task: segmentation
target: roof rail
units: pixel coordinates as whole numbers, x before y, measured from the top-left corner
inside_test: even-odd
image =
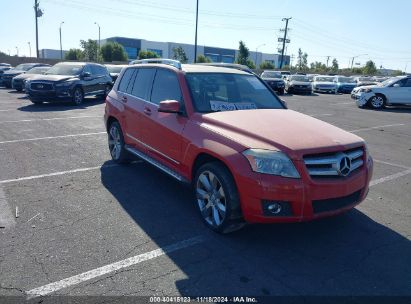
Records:
[[[158,58],[149,58],[151,59],[147,59],[135,60],[130,62],[130,65],[139,64],[148,64],[153,63],[170,65],[175,67],[181,70],[181,62],[177,60],[168,59]]]
[[[235,69],[250,73],[254,74],[254,73],[248,66],[239,64],[231,63],[226,63],[220,62],[222,63],[217,62],[214,62],[210,63],[197,63],[195,64],[209,66],[222,67]]]

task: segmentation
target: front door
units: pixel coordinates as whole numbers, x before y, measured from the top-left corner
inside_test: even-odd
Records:
[[[150,98],[146,102],[144,106],[143,125],[143,139],[149,150],[150,155],[172,168],[179,168],[182,160],[182,148],[183,140],[181,136],[182,132],[187,121],[187,117],[183,114],[169,113],[164,113],[158,112],[159,102],[166,100],[176,100],[180,102],[183,110],[183,101],[178,79],[176,73],[167,69],[158,68],[155,75]]]

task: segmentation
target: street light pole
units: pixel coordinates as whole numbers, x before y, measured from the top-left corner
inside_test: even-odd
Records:
[[[60,24],[59,30],[60,40],[60,50],[61,60],[63,59],[63,55],[62,44],[62,24],[64,24],[64,22],[63,20]]]
[[[197,61],[197,41],[198,25],[198,14],[199,4],[199,0],[197,0],[196,3],[196,18],[195,35],[195,41],[194,58],[194,63],[198,62]]]
[[[96,24],[98,26],[98,30],[99,38],[98,50],[100,50],[101,46],[100,33],[100,25],[96,22],[93,23]],[[98,58],[98,53],[97,51],[96,58],[96,62]]]
[[[286,21],[285,31],[283,41],[283,45],[281,55],[280,69],[282,69],[283,63],[284,62],[283,57],[284,59],[285,46],[287,35],[288,27],[288,23],[291,18],[292,20],[292,17],[288,17],[290,18],[283,18],[282,21]]]
[[[266,45],[267,44],[262,44],[256,47],[255,60],[255,64],[257,68],[257,56],[258,48],[259,48]]]
[[[352,59],[351,66],[351,70],[353,70],[354,59],[357,58],[361,56],[366,56],[369,54],[359,54],[361,55],[353,56]]]
[[[16,54],[18,58],[19,55],[19,49],[16,45],[15,49],[16,47]]]
[[[31,46],[30,42],[28,42],[29,50],[29,57],[31,57]]]

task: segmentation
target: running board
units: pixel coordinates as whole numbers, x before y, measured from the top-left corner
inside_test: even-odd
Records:
[[[132,154],[146,161],[169,175],[179,181],[185,183],[189,183],[189,181],[185,178],[179,174],[159,162],[151,157],[147,155],[128,145],[125,145],[125,149]]]

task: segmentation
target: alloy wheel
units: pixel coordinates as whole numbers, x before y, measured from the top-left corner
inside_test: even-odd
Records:
[[[380,108],[382,107],[384,103],[384,99],[380,96],[374,96],[371,100],[371,105],[375,108]]]
[[[222,184],[216,175],[209,171],[205,171],[200,174],[197,181],[196,190],[197,202],[202,216],[208,224],[214,227],[219,227],[224,221],[226,217],[226,209],[227,205],[226,196]]]
[[[108,136],[109,150],[111,155],[114,160],[118,160],[120,157],[122,147],[120,133],[118,129],[114,124],[110,129]]]

